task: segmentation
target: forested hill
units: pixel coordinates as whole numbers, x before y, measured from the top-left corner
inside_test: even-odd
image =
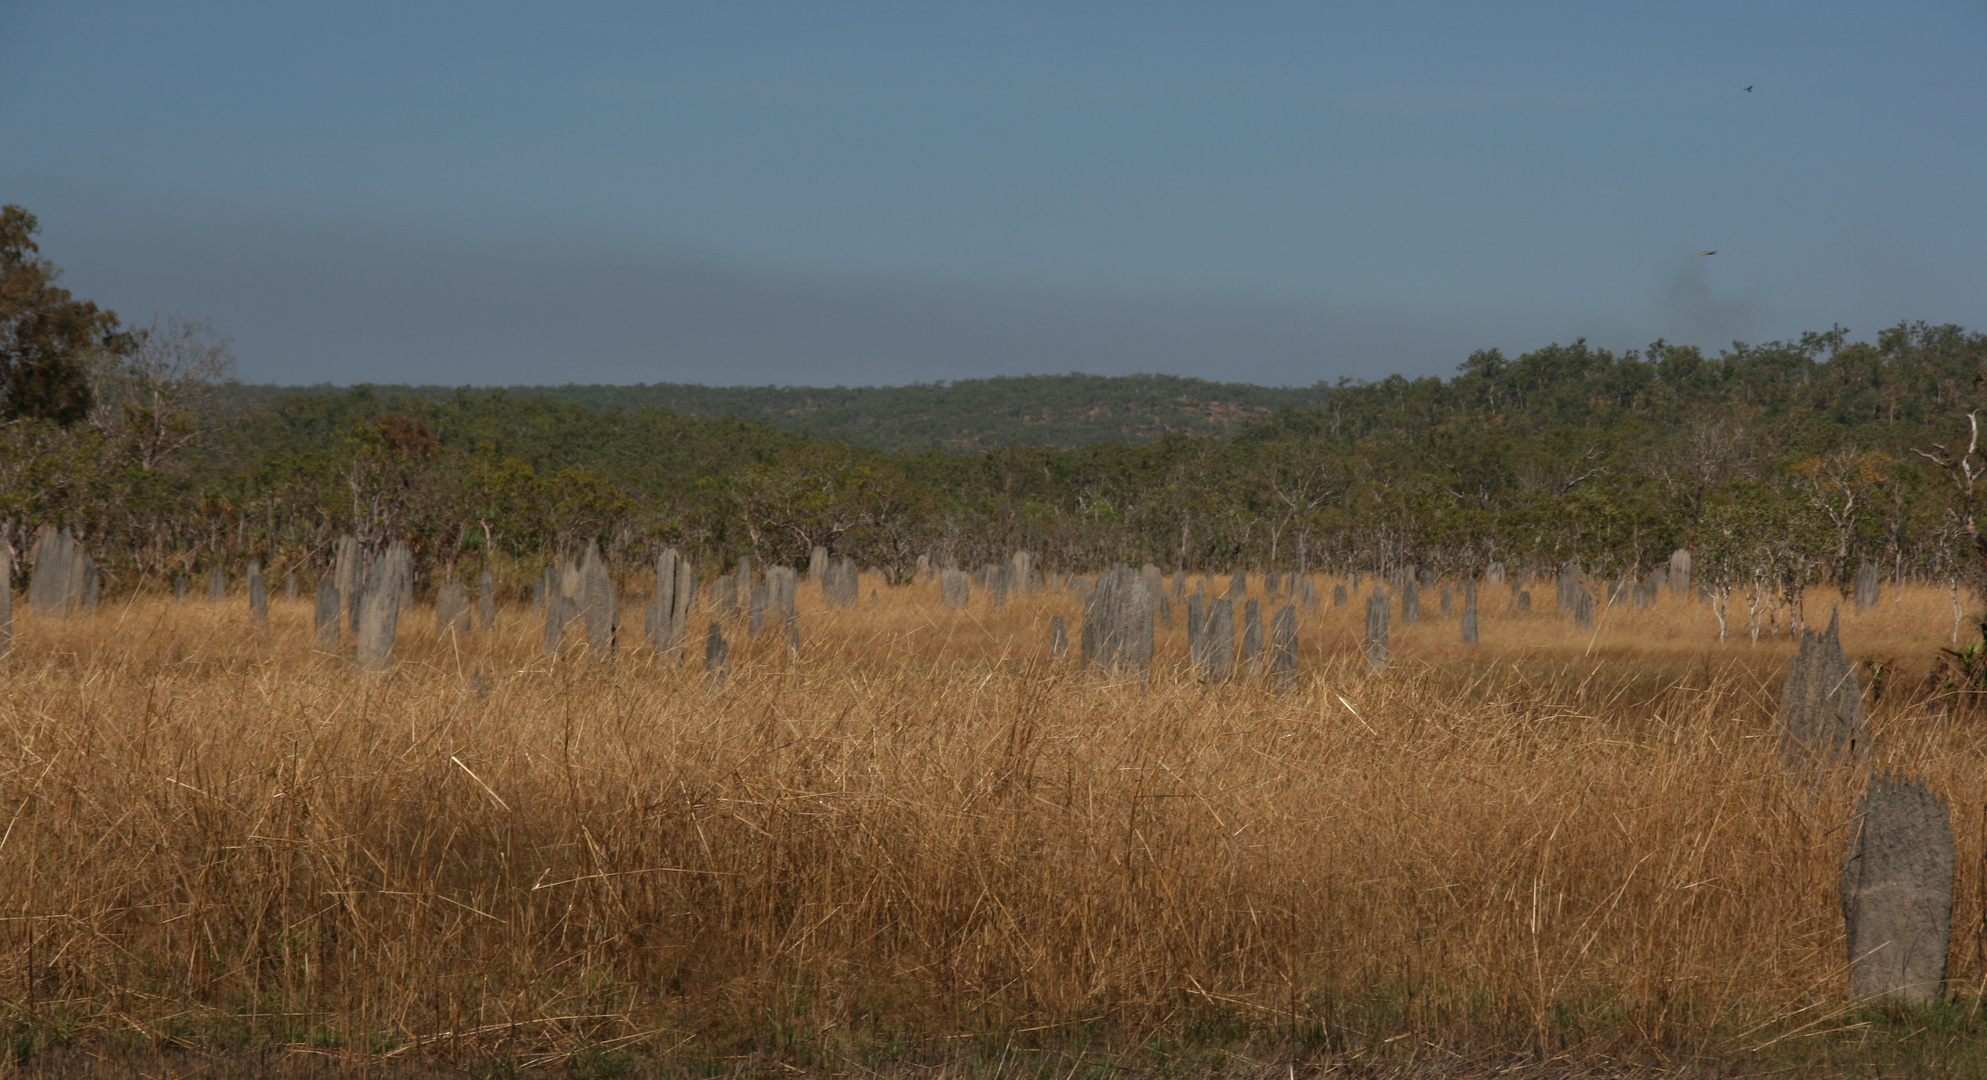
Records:
[[[656,406],[697,419],[735,417],[862,446],[892,451],[935,449],[967,451],[1017,444],[1068,448],[1103,441],[1144,443],[1169,433],[1224,435],[1281,410],[1320,408],[1330,395],[1327,387],[1278,388],[1164,375],[1103,376],[1069,374],[1004,377],[888,387],[717,387],[683,384],[521,386],[503,388],[508,397],[577,405],[596,412],[625,412]],[[343,395],[344,388],[247,385],[233,388],[229,398],[238,405],[266,404],[294,395]],[[455,398],[459,389],[434,386],[373,386],[379,398],[438,401]]]
[[[1663,429],[1710,412],[1774,419],[1787,436],[1802,428],[1824,445],[1865,425],[1888,427],[1946,423],[1971,407],[1987,355],[1987,336],[1955,326],[1918,323],[1888,328],[1870,342],[1853,342],[1839,329],[1758,345],[1737,344],[1714,355],[1661,342],[1622,355],[1574,341],[1509,358],[1494,350],[1473,353],[1450,378],[1392,376],[1376,382],[1282,388],[1160,375],[1038,375],[886,387],[712,387],[684,384],[522,386],[501,388],[374,385],[366,387],[239,385],[225,389],[226,404],[255,415],[274,407],[294,420],[283,433],[255,424],[258,438],[275,437],[289,449],[385,410],[408,409],[437,416],[508,415],[528,406],[627,418],[664,410],[685,421],[733,419],[882,451],[982,451],[1017,445],[1067,449],[1099,443],[1145,444],[1170,434],[1267,439],[1355,440],[1377,435],[1417,438],[1438,428],[1492,424],[1509,433],[1608,428],[1630,421]]]

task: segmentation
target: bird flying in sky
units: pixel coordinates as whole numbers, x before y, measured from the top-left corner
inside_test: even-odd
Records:
[[[1705,250],[1698,253],[1701,256],[1708,256],[1717,254],[1716,250]]]
[[[1750,85],[1745,88],[1745,92],[1752,92],[1754,86]]]

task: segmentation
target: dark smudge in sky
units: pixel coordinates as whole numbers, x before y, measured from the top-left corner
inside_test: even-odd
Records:
[[[120,222],[66,220],[44,231],[48,254],[69,268],[69,285],[143,320],[152,307],[210,318],[234,338],[245,378],[253,381],[422,382],[453,384],[673,381],[713,384],[835,384],[890,383],[1076,370],[1102,374],[1162,372],[1285,385],[1340,379],[1449,373],[1491,326],[1480,319],[1467,327],[1383,311],[1321,308],[1204,296],[1126,296],[760,270],[687,252],[513,234],[500,241],[326,220],[188,214],[135,213]]]
[[[1655,313],[1658,324],[1674,328],[1672,336],[1683,340],[1705,342],[1726,342],[1750,337],[1755,331],[1755,315],[1760,305],[1744,297],[1722,298],[1716,295],[1711,280],[1710,256],[1691,255],[1680,261],[1658,300]]]

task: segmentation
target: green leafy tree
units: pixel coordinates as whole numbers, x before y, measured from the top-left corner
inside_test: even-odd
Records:
[[[36,218],[18,205],[0,206],[0,419],[44,418],[68,426],[87,419],[92,409],[94,373],[132,351],[134,339],[121,328],[116,313],[75,297],[55,284],[61,272],[40,254],[34,239],[39,227]]]

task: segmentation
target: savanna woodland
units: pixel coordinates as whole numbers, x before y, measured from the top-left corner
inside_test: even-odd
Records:
[[[17,606],[0,649],[0,1072],[43,1075],[873,1076],[1807,1074],[1987,1075],[1987,847],[1976,506],[1987,338],[1955,326],[1899,325],[1860,341],[1841,328],[1711,354],[1662,342],[1622,355],[1577,343],[1468,357],[1454,376],[1279,390],[1164,378],[1044,377],[863,390],[558,387],[494,390],[240,387],[225,338],[198,320],[133,325],[62,288],[26,210],[0,212],[0,523],[20,587],[75,551],[89,557],[88,602]],[[1940,947],[1906,957],[1913,994],[1859,999],[1883,895],[1916,897]],[[339,574],[361,579],[354,553],[411,579],[371,670],[356,671]],[[606,623],[567,635],[555,584],[579,574],[608,597]],[[1138,620],[1136,664],[1095,664],[1105,595]],[[1848,753],[1792,759],[1822,717],[1840,726]],[[800,582],[765,628],[729,582],[774,593]],[[688,635],[656,634],[657,610],[697,606]]]
[[[896,395],[866,419],[863,444],[727,416],[696,417],[654,406],[614,407],[611,387],[563,393],[593,407],[503,389],[387,394],[365,387],[248,395],[228,386],[227,343],[202,324],[168,320],[137,330],[55,286],[55,269],[35,252],[32,217],[12,206],[0,227],[0,519],[21,552],[43,525],[70,526],[102,567],[108,596],[258,556],[271,569],[325,565],[335,536],[410,544],[421,580],[491,571],[513,588],[597,538],[613,565],[637,565],[674,546],[714,571],[747,554],[758,564],[803,564],[817,544],[902,581],[922,554],[936,564],[975,567],[1029,549],[1043,568],[1079,570],[1121,562],[1218,571],[1240,568],[1385,572],[1411,565],[1464,574],[1497,562],[1542,573],[1572,561],[1611,579],[1662,566],[1675,548],[1691,549],[1700,580],[1796,596],[1815,585],[1840,586],[1866,561],[1899,581],[1971,582],[1973,493],[1963,471],[1970,413],[1987,402],[1987,337],[1955,326],[1899,325],[1861,343],[1839,328],[1713,355],[1660,342],[1620,355],[1575,342],[1508,358],[1493,350],[1472,354],[1453,377],[1314,387],[1291,395],[1316,404],[1272,410],[1273,392],[1235,402],[1209,435],[1167,431],[1165,419],[1135,425],[1142,438],[1069,445],[1008,444],[978,452],[871,448],[944,407],[950,429],[1029,422],[1013,378]],[[1059,413],[1148,418],[1151,379],[1043,379],[1042,427]],[[1222,413],[1211,399],[1194,416]]]

